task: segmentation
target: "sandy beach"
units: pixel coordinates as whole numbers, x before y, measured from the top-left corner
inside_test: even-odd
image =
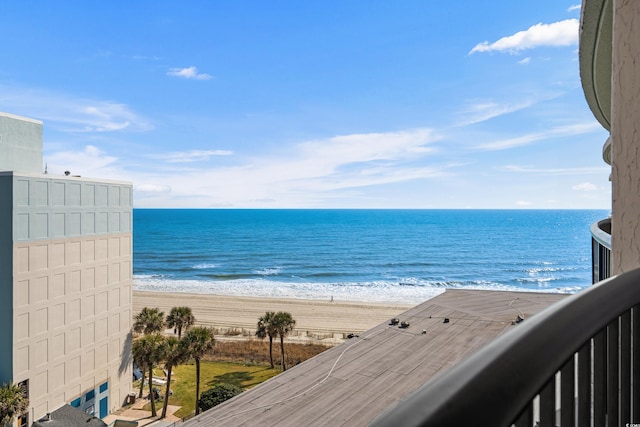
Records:
[[[398,315],[413,306],[407,305],[357,302],[349,301],[329,301],[294,299],[278,299],[200,294],[133,291],[133,315],[137,314],[143,307],[158,308],[166,314],[175,306],[187,306],[191,308],[196,319],[196,324],[217,327],[222,334],[225,330],[235,328],[253,335],[258,318],[267,311],[286,311],[292,314],[297,323],[292,338],[320,340],[334,338],[342,339],[345,334],[362,332]]]

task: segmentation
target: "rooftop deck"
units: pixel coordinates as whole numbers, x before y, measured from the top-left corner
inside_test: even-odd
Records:
[[[287,371],[225,403],[186,422],[183,426],[213,425],[254,426],[367,425],[396,402],[424,384],[429,379],[475,351],[513,325],[519,315],[526,318],[565,297],[557,294],[460,290],[448,290],[443,294],[427,301],[397,316],[399,320],[410,322],[410,327],[405,329],[384,323]]]

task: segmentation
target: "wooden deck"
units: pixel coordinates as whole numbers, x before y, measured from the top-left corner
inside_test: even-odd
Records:
[[[448,290],[443,294],[427,301],[397,316],[398,320],[410,322],[410,327],[406,329],[384,323],[287,371],[248,391],[184,423],[185,427],[209,425],[252,426],[361,426],[367,425],[396,402],[418,388],[435,375],[473,352],[507,329],[515,327],[513,323],[520,314],[525,319],[565,296],[556,294],[459,290]]]

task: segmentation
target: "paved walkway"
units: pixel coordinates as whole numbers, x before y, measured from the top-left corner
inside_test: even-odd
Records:
[[[142,426],[165,427],[172,426],[177,422],[181,425],[181,418],[172,415],[182,407],[178,406],[168,405],[167,410],[167,416],[161,420],[159,417],[162,411],[162,406],[163,402],[156,402],[157,416],[152,418],[150,410],[146,410],[142,409],[151,402],[146,398],[140,399],[136,397],[136,401],[133,405],[128,405],[107,416],[103,420],[108,426],[112,426],[116,420],[131,421],[136,421],[138,426]]]

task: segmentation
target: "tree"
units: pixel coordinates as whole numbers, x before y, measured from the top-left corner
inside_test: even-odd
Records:
[[[8,383],[0,386],[0,425],[3,425],[12,423],[15,417],[23,414],[28,410],[29,402],[24,390],[20,385]]]
[[[268,336],[269,338],[269,352],[270,364],[271,368],[274,368],[273,357],[272,352],[273,342],[273,338],[277,336],[277,332],[273,326],[273,319],[276,313],[272,312],[267,312],[258,319],[257,325],[256,336],[262,339]]]
[[[183,329],[186,330],[190,327],[195,323],[195,318],[190,307],[173,307],[170,312],[166,319],[166,323],[169,328],[173,328],[177,329],[178,334],[178,338],[181,338]]]
[[[159,310],[159,308],[152,308],[144,307],[134,318],[133,330],[138,333],[149,334],[161,332],[164,328],[165,324],[164,317],[164,313]]]
[[[172,369],[176,366],[187,360],[187,349],[182,341],[174,337],[166,337],[161,351],[162,355],[162,360],[164,360],[164,367],[167,372],[167,379],[164,404],[160,418],[165,418],[169,399]]]
[[[280,337],[281,354],[282,368],[284,372],[286,369],[285,359],[284,344],[284,338],[292,331],[294,327],[296,322],[293,318],[291,314],[287,312],[277,312],[273,317],[271,323],[278,336]]]
[[[164,313],[157,308],[152,308],[144,307],[134,318],[133,330],[138,333],[149,334],[161,332],[164,327]],[[139,395],[140,399],[142,396],[146,373],[145,371],[146,365],[142,360],[136,358],[135,353],[133,356],[136,363],[140,369],[142,374]]]
[[[225,383],[217,385],[210,389],[202,393],[200,400],[200,407],[202,411],[205,411],[243,392],[243,390],[236,385]]]
[[[184,335],[185,345],[188,350],[189,357],[194,359],[196,366],[196,403],[195,412],[197,416],[199,413],[199,403],[200,377],[200,361],[203,356],[213,349],[215,342],[213,330],[212,328],[202,327],[196,327],[189,329]]]
[[[132,346],[132,351],[135,359],[143,361],[144,364],[148,370],[150,400],[152,416],[153,417],[157,416],[155,404],[155,394],[153,391],[153,369],[162,359],[162,351],[165,338],[158,334],[149,334],[137,339]]]

